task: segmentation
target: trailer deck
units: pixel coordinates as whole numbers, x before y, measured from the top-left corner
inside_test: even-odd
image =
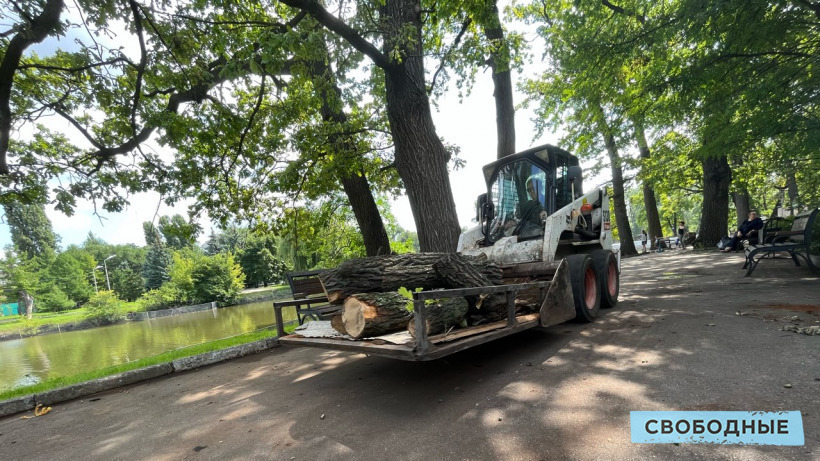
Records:
[[[525,283],[474,288],[425,291],[413,293],[414,315],[418,337],[414,340],[408,332],[395,333],[359,340],[341,334],[332,329],[329,321],[317,321],[309,322],[301,327],[293,334],[278,338],[281,344],[342,350],[411,361],[424,361],[437,359],[471,347],[541,325],[541,314],[537,313],[515,315],[515,297],[518,292],[531,289],[539,289],[541,303],[548,294],[544,292],[550,287],[551,281]],[[427,336],[426,329],[422,327],[426,314],[426,300],[468,296],[479,296],[504,292],[507,300],[507,320],[453,330],[437,335]]]

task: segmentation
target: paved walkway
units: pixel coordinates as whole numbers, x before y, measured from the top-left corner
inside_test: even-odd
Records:
[[[752,278],[742,277],[742,256],[675,251],[624,259],[621,303],[593,324],[566,324],[546,330],[528,331],[430,363],[414,363],[325,350],[283,347],[188,372],[171,375],[57,405],[46,416],[24,419],[17,415],[0,419],[0,451],[3,459],[146,459],[407,460],[674,459],[820,459],[820,337],[780,330],[791,325],[816,325],[820,319],[820,279],[784,260],[762,262]],[[628,412],[634,410],[802,410],[806,443],[804,447],[631,444]]]

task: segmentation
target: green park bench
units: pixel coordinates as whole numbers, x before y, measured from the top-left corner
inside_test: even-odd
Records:
[[[801,266],[798,257],[803,259],[812,271],[820,270],[812,261],[809,254],[812,235],[812,229],[819,209],[818,208],[798,214],[795,219],[790,231],[776,232],[772,238],[765,238],[766,243],[751,245],[745,250],[746,258],[743,268],[747,270],[745,276],[750,276],[761,260],[767,258],[774,258],[775,254],[785,252],[790,255],[796,266]]]

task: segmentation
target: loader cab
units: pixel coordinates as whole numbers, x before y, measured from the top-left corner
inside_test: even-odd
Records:
[[[544,145],[506,157],[487,165],[483,169],[488,192],[479,197],[477,214],[485,239],[485,245],[491,245],[503,237],[515,235],[521,240],[542,238],[544,234],[544,224],[546,217],[572,202],[572,187],[574,183],[576,197],[581,194],[580,171],[578,159],[562,149],[549,145]]]

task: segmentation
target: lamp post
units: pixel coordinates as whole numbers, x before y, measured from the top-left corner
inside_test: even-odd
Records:
[[[101,267],[99,266],[100,265],[96,266],[94,270],[92,270],[93,282],[94,280],[95,293],[98,293],[98,288],[95,271]]]
[[[105,258],[103,262],[104,264],[104,269],[106,278],[106,282],[108,291],[110,291],[111,290],[108,272],[107,269],[107,261],[115,257],[117,255],[110,255],[109,257]]]

